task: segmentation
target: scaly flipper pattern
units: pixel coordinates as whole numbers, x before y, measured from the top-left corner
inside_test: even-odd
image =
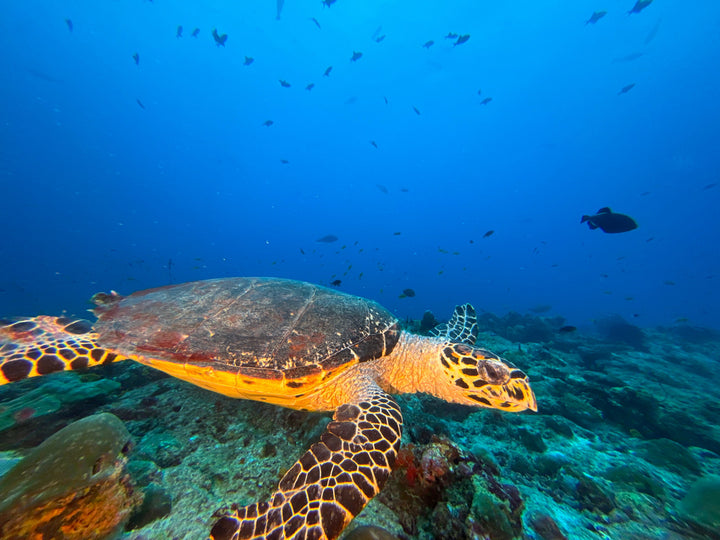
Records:
[[[442,323],[438,325],[429,332],[431,336],[441,337],[451,342],[462,343],[474,345],[477,339],[479,331],[475,309],[470,303],[456,306],[453,315],[448,323]]]
[[[123,360],[126,358],[99,346],[95,343],[98,337],[89,321],[64,317],[38,316],[16,321],[0,327],[0,385],[31,377],[45,375],[59,371],[83,369],[97,365]]]
[[[276,492],[269,502],[256,503],[239,509],[217,521],[212,529],[210,539],[215,540],[267,539],[272,540],[331,540],[337,538],[345,527],[380,490],[390,474],[400,444],[402,421],[400,409],[393,399],[370,380],[357,381],[354,399],[338,408],[318,443],[314,444],[283,477]]]

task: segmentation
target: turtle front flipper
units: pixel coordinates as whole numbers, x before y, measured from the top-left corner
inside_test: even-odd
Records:
[[[402,426],[402,414],[396,402],[373,382],[368,380],[363,383],[357,381],[359,387],[352,400],[338,408],[318,443],[314,444],[283,477],[269,502],[256,503],[239,509],[214,523],[210,536],[211,540],[272,539],[302,538],[309,540],[331,540],[337,538],[347,525],[380,490],[388,477],[399,449]]]
[[[29,377],[45,375],[58,371],[82,369],[93,366],[126,359],[125,358],[99,346],[96,341],[97,335],[89,321],[64,317],[39,316],[15,321],[0,327],[0,385],[12,382]]]
[[[470,303],[456,306],[452,316],[448,323],[443,323],[438,325],[429,332],[431,336],[441,337],[450,342],[463,343],[474,345],[477,339],[479,331],[475,309]]]

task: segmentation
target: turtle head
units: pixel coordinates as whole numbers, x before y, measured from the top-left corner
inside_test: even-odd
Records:
[[[441,383],[443,398],[454,402],[515,412],[527,409],[537,411],[536,399],[525,374],[510,363],[489,351],[462,343],[445,343],[440,352],[440,362],[446,377]]]

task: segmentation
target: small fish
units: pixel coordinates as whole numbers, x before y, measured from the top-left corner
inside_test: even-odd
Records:
[[[322,0],[322,2],[321,2],[324,6],[329,7],[337,1],[335,0]]]
[[[139,66],[139,54],[137,52],[132,55],[132,57],[133,59],[137,66],[138,64]]]
[[[635,83],[631,83],[621,88],[619,92],[618,91],[618,95],[624,94],[630,91],[635,85]]]
[[[284,0],[276,0],[276,20],[280,20],[281,12],[284,5]]]
[[[633,52],[621,57],[617,57],[612,60],[613,63],[621,63],[630,62],[635,60],[643,56],[645,54],[642,52]]]
[[[354,51],[351,57],[350,61],[352,61],[354,62],[361,58],[363,54],[362,52]]]
[[[378,43],[380,43],[385,39],[386,35],[384,34],[376,38],[375,37],[375,42]]]
[[[629,14],[637,13],[638,14],[646,8],[651,4],[653,0],[638,0],[635,4],[632,9],[627,12],[629,16]]]
[[[667,280],[663,281],[663,284],[669,286],[674,286],[677,284],[674,281],[670,280]]]
[[[243,65],[247,66],[251,65],[254,61],[254,59],[253,57],[245,56],[245,61],[244,59]]]
[[[283,164],[289,164],[289,161],[286,159],[280,159],[280,162]]]
[[[182,38],[183,34],[183,29],[182,25],[180,25],[177,27],[176,34],[176,38]]]
[[[414,290],[409,288],[403,290],[401,295],[399,295],[399,298],[413,297],[417,296]]]
[[[458,34],[456,33],[450,32],[444,37],[447,39],[454,39],[458,38]]]
[[[544,304],[543,304],[532,307],[528,309],[530,311],[537,314],[546,313],[552,310],[552,306]]]
[[[382,193],[387,194],[389,193],[389,191],[387,187],[381,184],[376,184],[376,186]]]
[[[65,22],[69,31],[72,32],[73,32],[73,23],[71,19],[67,18],[66,17]]]
[[[480,89],[478,89],[477,94],[479,96],[483,95],[482,94],[482,90]]]
[[[302,255],[305,255],[305,253],[303,249],[301,248],[299,248],[300,251]]]
[[[291,86],[291,84],[286,81],[281,79],[282,80],[279,80],[280,85],[285,88],[290,88]]]
[[[558,329],[558,332],[563,333],[571,333],[576,331],[577,327],[570,325],[566,325],[561,327]]]
[[[388,99],[385,95],[384,97],[384,101],[387,106],[389,102],[388,103]]]
[[[262,125],[266,127],[269,127],[273,125],[275,123],[271,120],[266,120]]]
[[[212,32],[212,34],[213,38],[216,43],[217,46],[221,46],[225,47],[225,44],[227,40],[227,34],[221,34],[223,35],[218,34],[217,30],[214,28]]]
[[[404,188],[400,188],[400,191],[404,193],[408,193],[410,189],[402,187]]]
[[[315,23],[315,25],[319,28],[317,29],[321,29],[321,25],[320,24],[317,20],[317,19],[313,17],[313,18],[310,19]]]
[[[330,285],[337,287],[341,285],[342,281],[340,279],[336,279],[332,281],[331,280]]]
[[[434,46],[434,41],[432,40],[430,40],[426,42],[421,46],[424,48],[425,48],[429,49],[433,44]]]
[[[713,188],[719,184],[715,183],[716,182],[705,185],[702,189],[704,190],[708,190]]]
[[[314,87],[315,86],[314,83],[310,83],[304,88],[308,91],[311,91]]]
[[[325,243],[330,243],[334,242],[338,240],[338,237],[334,235],[330,234],[328,235],[327,235],[317,239],[316,242]]]
[[[470,35],[468,34],[464,35],[459,35],[456,41],[453,45],[456,46],[462,44],[466,42],[470,39]]]
[[[377,149],[378,147],[377,143],[373,140],[372,141],[371,139],[370,144]]]
[[[328,77],[332,70],[333,69],[332,66],[328,66],[330,67],[327,67],[323,75],[324,77]]]
[[[639,226],[632,217],[623,214],[613,213],[609,207],[602,207],[595,216],[583,215],[581,219],[581,223],[587,222],[590,229],[593,230],[599,228],[606,233],[618,233],[627,232],[635,229]]]
[[[421,112],[414,106],[412,106],[412,108],[417,115],[421,115]]]
[[[141,102],[139,98],[137,100],[136,98],[136,103],[143,109],[145,109],[145,107],[143,103]]]
[[[200,32],[200,30],[199,28],[195,28],[192,33],[191,36],[195,38],[197,38]]]
[[[488,230],[483,236],[483,238],[487,238],[494,234],[495,231],[493,230]]]
[[[490,97],[485,97],[487,98],[482,99],[480,103],[481,105],[485,105],[489,104],[492,100],[494,98]]]
[[[648,45],[655,38],[659,29],[661,24],[661,20],[658,20],[646,37],[643,44]]]
[[[401,235],[401,231],[395,231],[397,232],[393,232],[394,237],[395,236],[399,236]]]
[[[589,19],[585,22],[586,26],[588,24],[594,24],[606,15],[608,13],[605,11],[596,11],[591,15]]]

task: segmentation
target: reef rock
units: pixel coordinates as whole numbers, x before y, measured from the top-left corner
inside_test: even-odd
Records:
[[[105,538],[122,528],[133,508],[141,502],[142,496],[134,490],[126,469],[126,454],[130,448],[130,436],[121,421],[111,414],[101,413],[83,419],[71,424],[48,438],[0,479],[0,538],[8,540],[35,538],[61,538],[65,540],[89,540]]]

